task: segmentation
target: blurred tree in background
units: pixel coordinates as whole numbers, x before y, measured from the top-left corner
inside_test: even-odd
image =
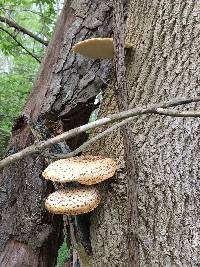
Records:
[[[4,0],[0,0],[0,84],[0,159],[4,154],[10,136],[11,126],[14,119],[18,117],[25,103],[26,99],[31,87],[43,55],[44,50],[51,36],[56,18],[59,13],[63,3],[63,0],[16,0],[10,1]]]

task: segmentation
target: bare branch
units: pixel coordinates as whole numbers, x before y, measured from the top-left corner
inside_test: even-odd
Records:
[[[63,159],[73,157],[82,152],[87,148],[93,144],[100,139],[114,131],[119,128],[122,127],[132,120],[134,119],[131,116],[130,118],[120,121],[122,122],[117,123],[94,137],[87,141],[82,145],[73,151],[67,154],[58,154],[48,153],[44,153],[44,156],[54,159]],[[155,110],[154,114],[170,116],[175,117],[200,117],[200,111],[196,112],[187,111],[185,112],[178,112],[174,110],[165,109],[161,108],[159,108]]]
[[[29,36],[42,44],[46,46],[48,45],[48,41],[46,41],[41,38],[35,34],[31,32],[23,27],[19,25],[13,21],[7,18],[0,16],[0,21],[4,23],[5,23],[11,27],[12,27],[21,32],[24,34],[28,35]]]
[[[158,108],[154,110],[156,111],[151,113],[162,115],[176,117],[200,117],[200,111],[189,111],[179,112],[175,110],[166,109],[160,108]]]
[[[8,31],[5,29],[1,27],[0,26],[0,30],[1,30],[8,34],[18,45],[19,46],[23,48],[29,55],[35,59],[40,63],[42,62],[32,53],[24,46],[17,40],[17,38]]]
[[[126,124],[132,120],[133,118],[131,117],[129,118],[124,120],[112,126],[107,129],[89,140],[79,147],[73,151],[67,154],[58,154],[44,153],[44,155],[50,158],[55,159],[63,159],[73,157],[80,153],[93,144],[98,140],[109,134],[120,127],[124,126]]]
[[[104,125],[128,118],[140,115],[147,114],[157,114],[170,116],[177,117],[200,117],[200,112],[181,112],[170,110],[161,109],[164,108],[173,107],[185,104],[194,103],[200,101],[200,95],[199,97],[176,99],[158,104],[155,104],[143,107],[139,107],[118,113],[113,114],[106,117],[84,125],[78,127],[70,130],[57,136],[44,141],[39,142],[28,147],[18,152],[7,157],[0,161],[0,169],[4,168],[4,167],[21,159],[29,155],[36,153],[40,153],[49,147],[65,140],[67,140],[79,134],[95,128]]]

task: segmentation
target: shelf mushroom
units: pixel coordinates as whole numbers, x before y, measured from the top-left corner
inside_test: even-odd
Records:
[[[85,185],[90,185],[98,183],[114,176],[117,167],[116,163],[113,159],[99,156],[88,155],[88,156],[73,157],[68,159],[63,159],[56,161],[52,163],[44,170],[43,174],[44,178],[56,182],[64,183],[69,182],[78,182]]]
[[[59,190],[49,195],[45,202],[45,208],[50,212],[55,214],[72,215],[77,215],[90,212],[91,211],[97,207],[101,200],[100,195],[97,189],[93,187],[89,186],[90,187],[83,186],[85,187],[72,188],[68,187],[67,189]]]
[[[113,38],[92,38],[90,39],[89,39],[81,41],[74,45],[72,49],[74,53],[78,53],[86,57],[93,59],[113,59],[114,57],[114,51]],[[125,48],[131,48],[132,46],[133,45],[125,41]]]

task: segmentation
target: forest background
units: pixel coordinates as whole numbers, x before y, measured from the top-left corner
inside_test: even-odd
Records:
[[[20,114],[26,101],[26,99],[30,91],[44,53],[45,45],[39,41],[22,32],[21,30],[17,28],[19,26],[28,30],[35,36],[48,43],[53,31],[56,19],[60,12],[64,1],[60,0],[16,0],[10,1],[4,0],[0,0],[0,83],[0,158],[2,158],[7,146],[10,136],[12,123]],[[4,20],[5,18],[14,23],[16,27],[11,27]]]

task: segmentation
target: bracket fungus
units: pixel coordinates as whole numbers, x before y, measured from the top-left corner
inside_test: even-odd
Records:
[[[99,156],[88,155],[88,156],[73,157],[68,159],[63,159],[56,161],[52,163],[44,170],[43,174],[44,178],[56,182],[64,183],[69,182],[78,182],[81,184],[90,185],[98,183],[112,177],[117,169],[116,163],[113,159]]]
[[[90,39],[89,39],[81,41],[74,45],[72,49],[74,53],[78,53],[86,57],[93,59],[113,59],[114,57],[114,49],[113,38],[92,38]],[[133,45],[125,41],[125,48],[131,48],[132,46]]]
[[[89,186],[90,187],[83,186],[85,187],[73,188],[70,187],[66,189],[59,190],[49,195],[45,202],[45,208],[50,212],[55,214],[72,215],[77,215],[90,212],[91,211],[97,207],[100,202],[101,198],[99,193],[97,189],[93,187]]]

